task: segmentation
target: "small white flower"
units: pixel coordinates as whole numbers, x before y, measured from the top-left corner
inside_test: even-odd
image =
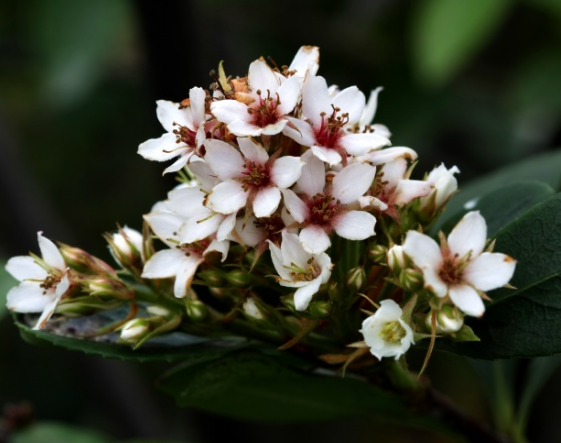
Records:
[[[443,164],[433,169],[427,176],[426,181],[433,184],[434,188],[430,194],[421,199],[421,204],[422,208],[425,208],[430,205],[433,200],[434,211],[438,211],[450,198],[457,190],[457,180],[453,175],[460,172],[456,165],[449,169],[448,169]]]
[[[404,322],[401,318],[403,314],[402,310],[397,303],[392,300],[383,300],[375,314],[367,318],[363,321],[362,328],[359,332],[363,334],[366,345],[370,347],[370,351],[376,358],[381,359],[385,357],[395,357],[396,360],[408,350],[411,344],[414,344],[413,332],[410,326]]]
[[[485,308],[480,293],[501,287],[508,283],[514,273],[516,261],[508,255],[499,253],[483,252],[486,243],[487,229],[485,220],[478,211],[473,211],[466,214],[449,235],[447,241],[443,237],[441,247],[431,238],[416,231],[409,231],[403,246],[403,250],[422,271],[424,279],[424,286],[440,298],[449,297],[454,304],[467,315],[478,317],[484,314]]]
[[[282,236],[281,248],[269,241],[269,245],[273,264],[280,277],[278,281],[281,286],[298,288],[294,295],[294,301],[296,310],[302,311],[307,308],[314,294],[318,292],[321,284],[326,283],[330,279],[332,265],[330,257],[324,253],[317,255],[306,252],[303,248],[299,240],[297,235],[283,231]]]
[[[54,312],[63,295],[68,291],[70,284],[67,274],[67,266],[64,259],[55,244],[38,232],[38,241],[41,252],[42,258],[27,256],[20,256],[11,258],[6,265],[6,270],[21,283],[9,291],[7,295],[7,307],[11,310],[21,313],[42,313],[33,329],[42,329]]]

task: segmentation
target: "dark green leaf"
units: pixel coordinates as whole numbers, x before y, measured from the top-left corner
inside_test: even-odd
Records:
[[[113,443],[116,441],[97,432],[63,424],[44,422],[35,424],[21,431],[14,434],[10,439],[10,443],[88,443]]]
[[[489,238],[494,238],[495,234],[503,227],[534,206],[550,197],[554,194],[554,190],[547,184],[540,182],[515,182],[498,189],[485,194],[481,198],[477,198],[467,202],[461,210],[455,214],[449,217],[447,221],[441,229],[446,233],[450,232],[460,219],[468,212],[474,210],[479,210],[486,220],[488,229],[487,234]],[[437,233],[433,231],[433,235]]]
[[[5,269],[5,261],[0,260],[0,318],[7,312],[6,303],[6,296],[9,289],[17,284],[17,282]]]
[[[445,340],[439,342],[439,347],[470,356],[487,359],[544,356],[561,352],[561,269],[561,194],[557,194],[531,209],[500,231],[497,236],[496,251],[505,253],[518,260],[517,268],[511,284],[518,289],[502,289],[493,291],[489,294],[494,301],[488,308],[483,318],[470,320],[470,325],[481,341],[476,343],[451,343]]]
[[[132,350],[129,346],[117,344],[112,336],[102,336],[96,341],[58,335],[43,331],[33,330],[17,320],[15,324],[19,327],[22,338],[33,345],[56,346],[75,351],[80,351],[87,354],[98,355],[102,357],[143,362],[152,361],[188,361],[192,363],[210,360],[224,355],[233,350],[248,346],[249,342],[238,338],[226,339],[206,339],[189,335],[184,333],[176,333],[163,336],[158,341],[148,342],[138,350]]]
[[[446,206],[446,210],[442,215],[435,225],[433,229],[438,230],[451,218],[465,210],[464,205],[469,202],[491,192],[502,188],[506,185],[516,182],[527,180],[537,180],[546,183],[554,189],[558,191],[561,183],[561,151],[555,151],[532,157],[532,158],[502,168],[479,179],[474,180],[464,185],[460,183],[460,192],[453,197]]]
[[[467,1],[457,0],[427,0],[419,3],[413,30],[413,47],[416,66],[419,75],[426,84],[439,85],[445,82],[459,70],[480,48],[491,35],[498,29],[512,2],[511,0],[471,0]]]

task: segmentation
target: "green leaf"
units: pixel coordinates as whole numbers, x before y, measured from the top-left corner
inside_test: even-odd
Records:
[[[465,210],[464,205],[469,202],[478,199],[492,191],[500,189],[511,183],[530,180],[537,180],[547,184],[555,190],[559,190],[561,182],[561,152],[560,150],[535,156],[529,159],[507,166],[466,184],[467,185],[460,184],[460,191],[450,200],[446,206],[446,210],[435,224],[433,228],[436,232],[451,218]]]
[[[57,423],[42,422],[33,425],[21,431],[17,432],[10,437],[10,443],[44,443],[48,442],[57,443],[115,443],[115,440],[95,431]]]
[[[419,3],[413,28],[413,43],[414,59],[419,76],[426,83],[432,85],[439,85],[445,82],[464,66],[469,60],[483,45],[499,27],[513,2],[509,0],[426,0]]]
[[[533,208],[501,230],[497,236],[496,251],[505,253],[518,260],[516,272],[510,283],[518,289],[499,289],[488,294],[494,301],[488,308],[482,319],[469,319],[469,324],[481,341],[476,343],[451,343],[445,340],[440,341],[439,347],[473,357],[489,359],[545,356],[561,352],[561,269],[561,194],[557,194]]]
[[[17,280],[12,277],[5,269],[6,262],[0,259],[0,320],[7,311],[6,304],[6,297],[8,290],[17,284]]]
[[[462,209],[449,217],[447,221],[441,229],[446,233],[450,232],[459,221],[468,211],[479,210],[487,222],[487,234],[488,238],[494,238],[495,234],[503,227],[520,216],[529,209],[550,197],[554,194],[554,190],[548,185],[543,182],[517,182],[506,185],[499,189],[491,191],[479,198],[474,199],[466,203]],[[431,230],[432,234],[436,234],[436,230]]]
[[[20,330],[21,337],[30,344],[41,346],[55,346],[92,355],[98,355],[105,358],[143,362],[154,361],[187,361],[193,363],[211,360],[222,356],[234,350],[249,346],[250,342],[239,338],[223,339],[211,339],[193,336],[179,332],[167,335],[147,343],[139,349],[133,351],[130,346],[114,343],[115,338],[110,336],[101,336],[95,341],[59,335],[43,331],[33,330],[16,319],[16,324]]]

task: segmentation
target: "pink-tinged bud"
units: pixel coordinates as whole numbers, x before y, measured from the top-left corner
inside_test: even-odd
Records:
[[[122,327],[120,336],[120,340],[127,343],[136,343],[140,340],[150,332],[151,328],[150,322],[145,319],[138,318],[129,321]]]
[[[205,304],[198,300],[191,300],[187,299],[185,302],[186,310],[188,317],[192,320],[196,322],[203,321],[207,317],[208,313],[208,309]]]
[[[399,276],[399,280],[400,284],[404,290],[410,292],[414,292],[422,289],[424,285],[424,281],[422,273],[411,268],[402,271]]]
[[[233,270],[225,274],[225,278],[230,285],[241,288],[245,288],[250,286],[253,281],[253,279],[251,275],[245,271],[240,269],[238,270]]]
[[[332,306],[330,302],[326,301],[313,301],[308,305],[308,310],[313,318],[318,320],[323,319],[330,318],[332,310]]]
[[[445,305],[436,313],[436,332],[439,334],[449,334],[454,333],[460,330],[464,323],[464,315],[459,309],[452,305]],[[425,320],[425,325],[429,331],[432,330],[432,310],[427,316]]]
[[[372,263],[381,264],[385,264],[386,262],[387,251],[388,251],[387,247],[379,244],[377,244],[370,248],[368,252],[368,256],[370,260]]]
[[[387,264],[390,269],[396,273],[400,273],[406,266],[406,259],[401,245],[393,245],[387,252]]]
[[[360,291],[364,288],[366,281],[366,274],[364,268],[360,266],[350,270],[347,275],[347,285],[351,290],[356,291]]]
[[[263,320],[266,318],[262,310],[258,306],[254,298],[252,297],[248,297],[242,306],[245,315],[253,319],[259,320]]]
[[[144,260],[142,255],[143,247],[143,237],[141,233],[125,226],[124,228],[120,228],[119,232],[111,234],[105,234],[105,238],[108,243],[109,249],[116,262],[124,268],[132,271],[136,274],[140,274],[142,271]]]
[[[62,244],[59,249],[67,264],[72,268],[78,271],[86,274],[105,275],[115,276],[116,274],[114,269],[106,263],[98,258],[93,256],[82,249]]]

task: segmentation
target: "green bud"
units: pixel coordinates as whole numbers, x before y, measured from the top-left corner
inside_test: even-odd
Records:
[[[90,296],[84,296],[71,299],[63,299],[56,307],[56,313],[69,317],[79,317],[93,314],[97,312],[114,309],[122,305],[124,301],[115,299],[111,300],[106,300],[98,297]]]
[[[293,295],[291,294],[292,295],[288,295],[280,297],[280,301],[287,307],[291,310],[294,311],[296,310],[294,302]]]
[[[325,319],[330,317],[332,310],[332,306],[330,302],[326,301],[313,301],[308,305],[308,310],[314,319]]]
[[[464,316],[458,308],[452,305],[444,305],[436,314],[436,332],[440,334],[449,334],[457,332],[462,328],[464,321]],[[425,320],[425,325],[429,331],[432,330],[432,310],[430,311]]]
[[[95,277],[84,279],[81,283],[83,291],[95,296],[106,296],[128,300],[135,298],[135,294],[123,283],[119,280],[115,279],[110,276],[105,277]]]
[[[142,255],[143,243],[143,235],[139,232],[126,226],[123,228],[119,227],[119,232],[110,234],[103,234],[108,243],[109,249],[111,254],[117,263],[134,274],[141,275],[144,262]]]
[[[59,249],[67,264],[72,268],[86,274],[107,275],[115,276],[116,274],[113,268],[103,261],[93,256],[82,249],[62,244]]]
[[[140,318],[136,318],[127,322],[121,329],[120,340],[127,343],[136,343],[147,334],[150,332],[151,327],[150,322],[144,319]]]
[[[370,248],[368,252],[368,256],[371,262],[379,264],[384,264],[386,263],[386,259],[388,248],[385,246],[378,244],[377,244]]]
[[[253,280],[252,276],[245,271],[239,269],[237,270],[233,270],[225,274],[227,282],[233,286],[241,288],[245,288],[250,286]]]
[[[208,313],[208,309],[205,304],[198,300],[186,300],[185,302],[186,310],[188,317],[192,320],[197,322],[202,321],[207,317]]]
[[[402,245],[395,245],[387,251],[387,264],[390,269],[396,273],[400,273],[402,269],[406,268],[406,260],[404,255]]]
[[[150,305],[146,307],[146,311],[150,314],[156,316],[167,317],[174,313],[171,312],[173,311],[168,310],[168,309],[158,305]]]
[[[424,285],[424,281],[422,273],[414,269],[410,268],[402,271],[399,276],[399,281],[404,290],[410,292],[414,292],[420,290]]]
[[[347,275],[347,284],[350,289],[354,291],[361,291],[366,283],[366,272],[362,266],[358,266],[350,270]]]
[[[217,270],[208,270],[204,271],[198,272],[197,276],[206,282],[208,286],[213,288],[218,287],[222,287],[224,284],[224,272]]]
[[[243,302],[242,308],[245,314],[249,317],[258,320],[263,320],[266,318],[262,310],[260,309],[255,300],[254,297],[248,297],[244,303]]]

